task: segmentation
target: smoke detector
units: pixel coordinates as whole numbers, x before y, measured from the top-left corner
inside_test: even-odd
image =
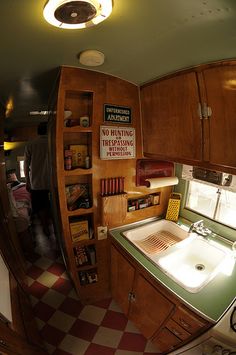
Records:
[[[68,29],[80,29],[90,27],[95,25],[103,21],[111,14],[112,10],[112,0],[77,0],[73,1],[69,0],[48,0],[44,8],[43,14],[47,22],[54,26],[61,28]]]
[[[79,56],[79,59],[80,63],[86,66],[99,66],[103,64],[104,62],[105,57],[103,53],[97,50],[86,50],[82,52],[81,52]]]

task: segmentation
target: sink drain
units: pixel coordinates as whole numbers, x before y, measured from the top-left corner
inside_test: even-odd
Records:
[[[205,268],[206,267],[202,264],[196,264],[195,267],[198,271],[203,271]]]

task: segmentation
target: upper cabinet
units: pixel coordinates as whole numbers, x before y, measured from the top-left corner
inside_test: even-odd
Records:
[[[208,107],[208,116],[203,121],[205,130],[204,135],[205,148],[204,151],[204,160],[210,162],[211,164],[229,167],[236,167],[236,140],[235,140],[236,124],[236,62],[235,64],[211,67],[204,69],[199,74],[199,81],[201,96],[201,102]]]
[[[200,161],[202,156],[202,124],[198,114],[199,105],[199,98],[196,74],[192,72],[157,81],[141,88],[141,98],[143,135],[144,141],[144,154],[154,154],[166,158],[170,160],[174,160],[179,157],[196,161]]]
[[[224,170],[228,168],[236,168],[236,142],[234,133],[236,128],[236,107],[235,103],[236,97],[236,63],[231,61],[202,66],[158,80],[141,87],[141,99],[144,148],[144,156],[155,156],[163,159],[192,164],[206,166],[210,168]]]

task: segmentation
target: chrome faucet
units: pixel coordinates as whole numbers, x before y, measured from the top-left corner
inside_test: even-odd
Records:
[[[192,223],[189,229],[189,233],[194,232],[195,232],[200,235],[205,237],[209,236],[212,232],[211,230],[204,226],[204,224],[203,220],[199,220],[199,221]]]

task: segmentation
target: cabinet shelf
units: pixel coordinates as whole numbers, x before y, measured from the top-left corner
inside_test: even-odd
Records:
[[[94,211],[93,207],[87,209],[83,208],[78,209],[71,211],[67,211],[67,215],[70,216],[78,216],[90,214],[94,212]]]
[[[90,270],[96,268],[97,268],[97,263],[92,265],[90,264],[85,265],[81,266],[77,266],[76,269],[77,267],[77,271],[85,271]]]
[[[86,241],[86,239],[79,241],[73,242],[73,247],[79,246],[82,245],[95,245],[96,241],[93,237],[92,239],[87,239]]]
[[[64,127],[63,129],[64,133],[73,133],[71,132],[76,133],[92,133],[92,128],[90,127],[86,127],[86,128],[78,126],[74,126],[72,127]]]
[[[76,169],[66,170],[64,172],[65,176],[69,176],[84,175],[89,175],[93,173],[93,172],[92,168],[87,169],[85,168],[74,168]]]

